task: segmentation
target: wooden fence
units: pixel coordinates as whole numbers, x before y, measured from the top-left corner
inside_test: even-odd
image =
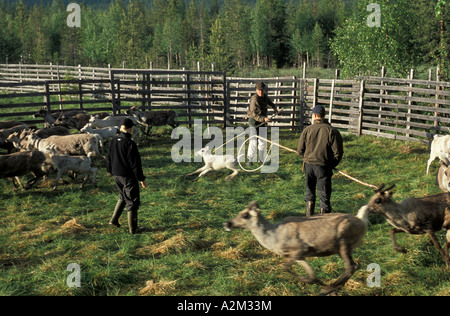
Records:
[[[306,109],[305,113],[318,104],[325,106],[328,112],[328,120],[336,127],[358,135],[373,135],[387,138],[411,141],[422,141],[429,142],[435,134],[450,134],[450,99],[449,82],[378,77],[363,77],[356,80],[324,79],[302,79],[300,84],[302,96],[301,101]]]
[[[27,64],[0,64],[0,76],[3,82],[15,82],[57,80],[65,80],[76,79],[80,80],[101,79],[109,79],[111,67],[105,68],[94,67],[70,66],[53,65],[51,63],[47,65]]]
[[[229,109],[229,117],[231,124],[245,123],[251,96],[255,93],[255,86],[256,82],[261,81],[265,82],[267,93],[280,111],[279,115],[273,118],[274,125],[280,128],[299,129],[301,121],[304,117],[300,101],[299,90],[299,80],[295,77],[280,77],[276,78],[227,78],[227,102]],[[274,113],[269,108],[269,115]]]
[[[450,83],[437,81],[378,77],[363,77],[352,80],[285,77],[281,78],[232,78],[221,72],[210,72],[175,70],[148,70],[42,66],[26,67],[22,65],[0,65],[0,109],[0,118],[16,118],[31,123],[40,123],[30,116],[44,106],[51,110],[80,108],[90,112],[109,111],[115,115],[123,114],[131,105],[141,105],[147,110],[174,109],[181,124],[193,125],[195,119],[201,119],[208,124],[219,124],[223,126],[245,124],[247,110],[256,81],[264,81],[268,87],[268,94],[281,111],[279,116],[274,118],[275,126],[300,131],[310,124],[310,112],[315,105],[322,104],[327,110],[327,116],[334,127],[359,135],[372,135],[402,140],[429,141],[435,133],[450,133]]]

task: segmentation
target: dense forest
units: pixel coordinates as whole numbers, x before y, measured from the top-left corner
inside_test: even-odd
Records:
[[[202,69],[210,69],[212,62],[217,69],[234,75],[243,69],[266,68],[300,67],[305,61],[309,67],[341,68],[346,76],[362,73],[378,72],[383,65],[397,75],[404,75],[410,68],[425,65],[432,67],[440,66],[445,77],[448,63],[449,18],[446,0],[222,0],[151,0],[75,1],[54,0],[50,1],[0,0],[0,62],[46,63],[93,66],[103,66],[110,64],[114,67],[144,68],[153,63],[154,68],[181,68],[196,69],[198,61]],[[81,27],[69,27],[67,5],[70,1],[81,4]]]

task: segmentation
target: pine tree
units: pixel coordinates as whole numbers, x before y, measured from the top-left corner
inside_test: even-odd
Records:
[[[186,52],[186,58],[189,64],[194,68],[196,67],[196,63],[200,61],[201,69],[205,69],[206,47],[206,42],[209,36],[210,18],[205,7],[204,1],[201,1],[198,5],[196,0],[192,0],[189,4],[184,22],[184,30],[183,45]]]
[[[257,0],[256,4],[251,13],[251,22],[252,20],[250,31],[250,41],[252,45],[253,53],[256,58],[256,66],[260,67],[264,65],[268,66],[268,58],[271,48],[271,36],[269,26],[269,17],[267,12],[268,8],[265,4],[266,4],[266,0]],[[264,58],[265,62],[262,62]]]
[[[18,37],[14,29],[14,23],[13,10],[5,0],[2,0],[0,7],[0,62],[16,62],[20,61],[21,47],[20,39]]]
[[[448,20],[447,10],[448,0],[438,0],[435,9],[436,13],[436,17],[439,22],[439,38],[438,61],[441,71],[440,76],[441,74],[441,79],[446,80],[449,78],[449,73],[450,69],[448,69],[450,64],[449,60],[448,47],[449,47],[448,42],[446,31],[446,26],[448,23],[447,18]]]
[[[313,44],[312,47],[312,52],[311,52],[316,63],[316,67],[320,68],[323,66],[322,63],[322,58],[324,50],[324,39],[325,37],[321,28],[318,22],[316,22],[311,38]]]
[[[250,12],[246,4],[241,0],[228,0],[225,4],[225,19],[226,23],[224,23],[226,30],[226,42],[230,52],[232,54],[231,58],[238,68],[242,68],[246,65],[246,61],[251,57],[251,47],[249,43],[250,25],[250,20],[249,18]]]
[[[234,72],[234,64],[231,63],[230,55],[226,41],[226,33],[221,20],[219,16],[214,22],[211,28],[211,32],[209,44],[210,52],[208,57],[210,62],[215,64],[215,69],[219,71],[226,71],[230,73]]]
[[[27,25],[26,25],[28,17],[28,8],[24,5],[23,0],[20,0],[15,8],[15,17],[14,21],[15,29],[15,33],[18,38],[20,42],[20,54],[22,62],[27,62],[29,53],[25,48],[27,45],[26,29]]]
[[[119,35],[118,39],[121,47],[120,51],[122,59],[129,68],[139,67],[145,63],[145,39],[148,33],[147,30],[144,6],[142,1],[134,1],[130,0],[126,10],[123,10],[123,14],[119,30]]]
[[[34,5],[29,15],[28,20],[26,26],[28,39],[26,42],[24,49],[29,52],[29,56],[32,57],[30,61],[35,63],[42,64],[49,62],[51,54],[50,53],[50,49],[49,32],[45,29],[44,20],[44,15],[42,6]]]

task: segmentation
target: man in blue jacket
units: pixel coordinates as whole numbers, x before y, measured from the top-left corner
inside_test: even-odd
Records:
[[[127,211],[129,230],[130,234],[135,234],[137,229],[138,211],[140,204],[140,196],[139,181],[143,189],[147,188],[146,179],[143,173],[141,159],[136,143],[131,138],[134,125],[133,121],[129,119],[124,119],[120,129],[120,134],[113,139],[110,145],[107,161],[107,172],[114,176],[115,183],[120,195],[120,196],[109,224],[120,227],[118,220],[126,206]]]

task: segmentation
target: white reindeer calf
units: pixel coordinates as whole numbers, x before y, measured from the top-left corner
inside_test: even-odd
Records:
[[[90,174],[92,173],[92,182],[94,187],[96,187],[96,174],[98,169],[91,166],[92,162],[90,157],[93,153],[88,153],[88,156],[69,156],[59,155],[55,144],[48,146],[43,150],[44,154],[48,155],[57,169],[56,186],[55,184],[54,190],[56,190],[60,180],[64,171],[79,171],[84,173],[85,177],[81,186],[81,188],[84,188],[85,184],[90,178]]]
[[[194,172],[188,174],[187,177],[195,174],[200,173],[198,177],[193,181],[197,181],[201,177],[207,173],[213,170],[229,169],[233,171],[233,173],[225,178],[227,182],[231,180],[238,175],[239,171],[237,164],[237,158],[233,155],[211,155],[209,146],[205,147],[194,154],[198,156],[202,156],[205,164],[206,165],[199,169]]]
[[[429,168],[432,162],[437,158],[438,158],[442,161],[448,165],[449,163],[450,165],[450,135],[443,136],[435,135],[433,140],[431,144],[430,157],[427,164],[427,169],[426,174],[428,175],[429,171]]]

